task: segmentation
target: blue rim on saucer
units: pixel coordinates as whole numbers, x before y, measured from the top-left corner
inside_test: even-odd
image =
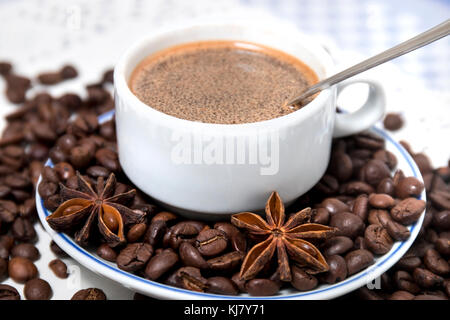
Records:
[[[170,293],[175,294],[182,294],[181,299],[227,299],[266,300],[289,299],[306,299],[325,298],[334,298],[354,290],[370,282],[379,276],[392,266],[409,248],[415,239],[419,231],[425,215],[425,210],[421,215],[420,219],[408,227],[411,233],[410,238],[405,241],[400,242],[396,241],[390,251],[384,255],[376,258],[375,263],[364,270],[338,283],[329,285],[321,285],[315,290],[285,294],[281,294],[274,296],[263,297],[243,295],[231,296],[198,292],[182,289],[146,279],[122,270],[89,252],[78,245],[70,237],[63,233],[58,233],[51,229],[45,218],[51,214],[44,206],[44,201],[36,190],[36,204],[41,222],[46,230],[57,244],[63,247],[74,250],[74,255],[87,259],[86,261],[72,257],[80,263],[95,272],[119,282],[127,287],[131,287],[136,291],[149,295],[151,295],[151,288],[157,288],[169,291],[163,294],[159,292],[154,296],[170,298]],[[371,130],[382,137],[396,148],[406,161],[411,171],[413,176],[423,181],[419,169],[407,151],[384,131],[374,126]],[[112,119],[114,115],[114,109],[99,116],[99,124]],[[45,165],[53,168],[53,162],[49,159]],[[424,190],[418,199],[426,200]],[[125,281],[124,276],[130,283],[122,283],[118,278]],[[149,286],[147,291],[142,289],[142,285]],[[398,256],[396,261],[390,261],[394,256]],[[100,269],[92,267],[93,264]],[[40,176],[38,183],[42,180]]]

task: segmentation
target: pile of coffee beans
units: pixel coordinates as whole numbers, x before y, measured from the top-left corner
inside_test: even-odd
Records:
[[[292,280],[288,282],[280,281],[275,257],[253,280],[243,281],[239,278],[239,269],[248,250],[256,241],[227,221],[212,223],[189,220],[155,206],[146,195],[139,191],[129,208],[148,212],[146,221],[126,227],[125,233],[127,242],[124,246],[112,248],[102,241],[101,237],[93,237],[91,244],[101,258],[116,263],[119,268],[151,280],[190,290],[229,295],[244,293],[259,296],[275,295],[286,288],[297,291],[309,291],[320,285],[337,283],[373,264],[375,257],[387,253],[397,241],[405,241],[410,235],[407,225],[416,222],[427,205],[427,213],[418,239],[411,249],[394,268],[382,276],[380,290],[360,289],[350,297],[412,299],[449,297],[449,270],[450,195],[449,190],[450,167],[433,169],[429,160],[424,154],[412,152],[410,147],[404,143],[419,166],[425,181],[425,186],[415,177],[405,177],[402,171],[396,170],[397,158],[387,150],[383,139],[370,132],[334,140],[330,163],[326,173],[316,186],[285,210],[289,214],[307,207],[313,208],[312,222],[333,226],[339,230],[335,236],[317,245],[326,258],[330,268],[327,273],[312,275],[296,265],[291,266]],[[87,86],[87,97],[83,99],[76,94],[68,93],[58,97],[42,92],[24,100],[17,111],[7,116],[8,124],[0,140],[0,277],[8,276],[19,283],[30,282],[24,292],[25,298],[42,299],[51,297],[48,283],[38,277],[38,271],[33,262],[40,257],[33,243],[36,239],[34,228],[36,213],[33,196],[38,176],[43,175],[38,191],[48,209],[53,212],[61,203],[60,184],[77,189],[76,170],[94,186],[98,177],[107,178],[113,171],[117,179],[116,193],[136,188],[123,173],[118,160],[114,120],[98,123],[97,115],[113,108],[113,100],[107,88],[112,81],[112,71],[107,71],[99,83]],[[75,293],[73,300],[103,300],[107,297],[100,289],[90,288]],[[49,262],[49,268],[60,278],[67,278],[67,267],[60,259]],[[0,299],[17,299],[21,296],[12,286],[0,285]],[[5,79],[14,71],[8,63],[0,63],[0,72]],[[51,248],[60,258],[65,254],[53,242]],[[417,199],[425,188],[430,202]],[[43,167],[43,163],[50,156],[55,167]]]

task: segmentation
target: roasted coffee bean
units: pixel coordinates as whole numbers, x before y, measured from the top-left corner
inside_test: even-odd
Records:
[[[361,148],[373,150],[376,150],[384,148],[385,143],[384,139],[374,134],[365,132],[366,133],[361,133],[355,136],[354,140],[357,146]]]
[[[398,113],[387,113],[383,121],[383,124],[386,129],[392,131],[396,131],[402,128],[404,124],[404,122],[402,116]]]
[[[278,292],[280,287],[276,282],[268,279],[264,279],[256,278],[247,282],[245,286],[246,292],[247,292],[252,296],[270,296],[274,295]]]
[[[58,259],[53,259],[55,260],[50,261],[49,266],[48,264],[49,267],[57,277],[64,279],[68,277],[67,266],[62,260]]]
[[[133,225],[129,230],[127,234],[127,241],[131,243],[139,241],[144,235],[145,234],[147,229],[147,225],[144,223],[140,223]]]
[[[372,207],[380,209],[388,209],[394,206],[395,204],[395,200],[390,196],[386,194],[371,194],[369,197],[369,203]]]
[[[341,212],[332,216],[330,222],[330,226],[334,227],[338,229],[337,235],[346,236],[350,238],[354,238],[363,232],[364,228],[364,223],[360,217],[354,214],[347,212]]]
[[[134,243],[128,245],[122,250],[120,252],[118,256],[116,261],[119,268],[126,271],[133,272],[143,268],[152,255],[153,253],[153,247],[146,243]]]
[[[23,218],[30,219],[34,218],[35,217],[37,213],[36,208],[36,203],[34,197],[26,200],[25,200],[23,204],[19,206],[18,211],[19,209],[19,216]]]
[[[329,270],[323,274],[322,274],[320,279],[324,282],[329,284],[333,284],[337,282],[339,282],[343,280],[347,277],[347,267],[345,259],[342,256],[338,255],[332,255],[327,257],[327,262],[329,266]]]
[[[369,251],[364,249],[359,249],[350,252],[345,256],[345,260],[347,265],[348,275],[352,275],[366,268],[372,264],[373,264],[374,260],[373,254]]]
[[[68,155],[62,151],[62,150],[57,147],[52,147],[49,152],[49,156],[53,163],[55,163],[64,162],[68,160]]]
[[[433,205],[439,209],[444,210],[450,210],[450,192],[442,191],[433,191],[429,196],[433,203]]]
[[[393,207],[390,212],[393,219],[396,221],[406,225],[410,224],[418,220],[426,205],[425,201],[414,198],[408,198],[403,200]]]
[[[170,245],[174,250],[178,249],[179,245],[184,241],[191,241],[191,243],[194,243],[198,234],[199,234],[206,225],[205,223],[197,221],[184,221],[178,223],[170,228],[168,232],[166,233],[167,237],[167,245]]]
[[[8,263],[6,259],[0,257],[0,281],[3,281],[4,277],[8,274]]]
[[[89,175],[95,178],[102,177],[105,179],[107,179],[111,172],[111,171],[101,166],[90,166],[86,171]]]
[[[237,295],[239,292],[237,285],[234,282],[227,278],[218,276],[216,276],[207,279],[207,284],[206,282],[207,289],[206,291],[210,293],[220,294],[231,295]]]
[[[293,287],[300,291],[308,291],[313,289],[318,286],[318,281],[316,277],[307,273],[301,269],[295,266],[292,266],[291,270],[292,278],[291,283]]]
[[[144,242],[148,243],[153,246],[155,247],[160,244],[161,241],[167,229],[166,222],[163,220],[154,220],[147,229],[144,238]]]
[[[111,171],[116,172],[120,169],[120,166],[117,153],[116,153],[111,150],[106,148],[103,148],[98,150],[95,154],[95,157],[99,164]]]
[[[65,67],[64,65],[60,71],[60,74],[63,79],[69,79],[76,78],[78,75],[78,73],[74,66],[69,65],[65,65]]]
[[[425,265],[430,271],[439,275],[445,275],[449,273],[450,273],[450,267],[448,262],[442,258],[438,251],[437,251],[433,249],[428,249],[426,252],[423,260]]]
[[[45,180],[40,182],[38,189],[39,194],[44,200],[53,195],[58,191],[58,185],[55,183],[47,181],[46,182]]]
[[[390,177],[390,171],[388,166],[381,160],[375,159],[371,160],[361,169],[360,174],[361,174],[360,178],[371,186],[375,187],[385,178]]]
[[[53,253],[58,256],[62,258],[68,256],[65,251],[64,251],[52,240],[50,243],[50,248]]]
[[[420,287],[415,283],[413,278],[408,272],[404,271],[397,271],[394,275],[393,279],[396,284],[397,288],[400,290],[409,292],[412,294],[416,294],[420,292]]]
[[[52,290],[48,282],[42,279],[38,278],[27,281],[24,287],[24,296],[25,296],[27,300],[48,300],[51,298],[52,294]]]
[[[46,85],[51,85],[56,84],[62,81],[63,79],[60,73],[58,72],[45,72],[47,73],[43,73],[39,74],[37,78],[40,83]]]
[[[323,208],[315,208],[317,209],[313,209],[311,213],[311,221],[312,223],[323,224],[328,224],[330,217],[330,215],[327,209]]]
[[[348,212],[350,209],[347,204],[346,204],[339,200],[335,198],[327,198],[320,203],[319,206],[324,208],[328,211],[331,216],[335,215],[337,213],[344,212]]]
[[[412,300],[416,297],[414,295],[409,292],[400,290],[395,292],[390,295],[389,300]]]
[[[11,250],[11,256],[14,257],[21,257],[26,258],[32,261],[36,261],[40,256],[39,250],[33,245],[29,243],[22,243],[14,246]]]
[[[375,290],[371,290],[366,287],[368,286],[364,286],[362,287],[356,291],[356,294],[357,298],[364,300],[368,300],[372,301],[383,300],[383,299]]]
[[[442,238],[438,238],[435,243],[435,247],[438,252],[444,255],[450,255],[450,240],[448,239]],[[0,250],[1,252],[1,248]],[[1,257],[1,253],[0,255]]]
[[[389,234],[392,238],[398,241],[404,241],[408,239],[410,235],[410,232],[408,228],[403,225],[391,220],[388,220],[384,226]]]
[[[433,220],[432,222],[435,227],[441,230],[450,230],[450,210],[442,210],[444,211],[440,211],[433,214]]]
[[[246,252],[247,246],[247,240],[243,233],[239,232],[236,232],[231,238],[231,246],[233,250],[237,251]]]
[[[11,174],[7,176],[6,176],[4,180],[4,183],[8,186],[12,188],[22,189],[31,186],[31,181],[29,178],[19,174]]]
[[[199,252],[204,256],[215,256],[219,254],[225,250],[228,244],[227,238],[224,233],[219,230],[215,229],[209,229],[200,232],[197,237],[195,244]]]
[[[177,282],[181,284],[183,288],[194,291],[203,292],[208,288],[207,281],[201,274],[200,269],[193,267],[182,267],[176,271],[175,276],[177,278]]]
[[[26,241],[24,242],[33,241],[36,237],[36,232],[33,225],[28,219],[24,219],[24,218],[19,217],[14,220],[14,221],[11,227],[12,233],[12,234],[16,240],[21,241]]]
[[[0,75],[4,76],[10,73],[12,69],[12,65],[10,63],[2,61],[1,63],[0,61]]]
[[[352,210],[353,213],[361,218],[364,222],[367,218],[368,212],[368,199],[367,195],[363,194],[357,197],[354,203]]]
[[[336,236],[326,240],[322,248],[322,252],[327,256],[339,255],[344,254],[353,248],[354,243],[353,242],[349,237],[343,236]]]
[[[69,163],[65,162],[58,162],[54,167],[54,169],[58,176],[61,181],[65,181],[70,178],[70,177],[75,176],[75,171],[73,167]]]
[[[205,269],[209,267],[208,263],[205,260],[198,250],[194,246],[187,242],[184,242],[180,244],[179,251],[180,258],[184,265],[189,266],[196,267],[201,269]]]
[[[227,253],[218,257],[207,260],[208,266],[209,264],[210,269],[217,271],[223,271],[221,272],[227,271],[227,272],[235,270],[240,264],[242,260],[243,260],[245,255],[243,252],[237,251],[233,251],[228,253]]]
[[[383,226],[376,224],[372,224],[367,227],[365,231],[365,236],[364,236],[366,244],[369,250],[370,250],[375,254],[382,255],[386,253],[391,249],[393,245],[393,241],[387,231]]]
[[[245,286],[246,282],[247,281],[241,278],[240,277],[239,272],[238,272],[234,274],[231,279],[235,284],[238,288],[240,292],[246,292]]]
[[[80,290],[74,294],[71,300],[107,300],[107,298],[103,290],[96,288],[87,288],[89,289],[84,289]]]
[[[235,226],[228,222],[218,222],[214,224],[214,229],[216,229],[224,233],[227,237],[231,239],[236,233],[240,232]]]
[[[0,200],[0,221],[2,221],[6,223],[10,223],[13,222],[16,217],[18,213],[18,208],[16,204],[12,201],[8,200]]]
[[[52,211],[52,212],[56,210],[63,201],[60,195],[58,194],[54,194],[56,195],[53,195],[44,200],[44,205],[48,210]]]
[[[0,188],[0,199],[6,198],[10,193],[11,192],[11,188],[7,186],[3,185],[1,185]]]
[[[328,173],[337,178],[340,182],[344,182],[348,180],[352,175],[353,171],[353,167],[352,160],[349,155],[343,152],[336,151],[332,153],[328,169],[327,168]]]
[[[412,156],[414,160],[419,168],[419,169],[422,174],[423,175],[433,170],[430,159],[425,154],[421,153],[414,153],[416,154],[412,154]]]
[[[56,144],[57,147],[64,152],[68,153],[71,149],[75,147],[77,143],[77,139],[74,135],[70,134],[65,134],[63,135],[57,139]]]
[[[433,244],[430,243],[422,239],[418,239],[418,240],[414,242],[409,251],[409,253],[416,256],[420,258],[423,258],[425,254],[428,249],[433,248]]]
[[[15,281],[19,283],[24,283],[29,280],[37,277],[38,273],[37,269],[33,262],[27,258],[19,257],[14,257],[8,262],[8,267],[9,277]]]
[[[115,262],[116,262],[117,257],[117,253],[108,245],[104,243],[105,244],[101,244],[97,249],[97,255],[104,259],[108,261]]]
[[[321,179],[314,187],[314,189],[321,193],[328,195],[336,194],[339,189],[339,183],[337,179],[331,175],[325,174]]]
[[[170,270],[176,265],[179,260],[178,256],[172,249],[168,248],[169,249],[165,249],[151,258],[147,265],[145,271],[145,277],[151,280],[156,280],[160,278],[164,274]]]
[[[394,170],[396,168],[397,164],[397,159],[395,155],[389,151],[382,149],[384,150],[379,150],[373,154],[373,158],[377,160],[381,160],[382,161],[388,166],[390,170]]]
[[[424,288],[431,288],[439,286],[444,283],[444,278],[441,277],[426,269],[420,268],[416,268],[413,273],[414,280],[415,280],[417,284]]]
[[[424,187],[423,183],[416,178],[414,177],[407,177],[398,182],[398,183],[395,187],[395,192],[397,197],[401,199],[405,199],[411,197],[416,197],[420,196],[420,195],[424,189]]]
[[[347,195],[356,196],[362,194],[370,194],[374,192],[374,188],[370,185],[367,183],[360,181],[352,181],[341,186],[342,190],[342,194],[343,193]]]
[[[17,290],[13,287],[5,284],[0,284],[0,300],[21,300],[20,295]]]
[[[80,169],[87,167],[90,163],[94,156],[90,147],[86,145],[81,145],[75,147],[71,149],[69,158],[71,163],[75,168]]]

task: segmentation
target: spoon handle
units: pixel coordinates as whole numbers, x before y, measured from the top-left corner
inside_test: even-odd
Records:
[[[306,98],[318,92],[355,75],[379,65],[390,60],[405,54],[426,45],[450,34],[450,19],[447,19],[446,21],[414,37],[391,48],[378,54],[355,65],[319,82],[306,90],[298,97],[290,101],[288,105],[296,105]]]

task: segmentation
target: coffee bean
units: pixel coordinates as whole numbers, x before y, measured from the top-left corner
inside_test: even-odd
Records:
[[[358,147],[372,150],[376,150],[384,148],[385,143],[384,139],[374,134],[365,132],[359,134],[355,136],[354,137],[355,142]]]
[[[208,289],[208,283],[206,279],[201,275],[200,269],[193,267],[183,267],[178,269],[176,273],[176,277],[181,285],[181,287],[189,290],[203,292]]]
[[[361,177],[359,178],[375,188],[384,178],[390,177],[390,171],[388,166],[381,160],[373,159],[368,162],[360,171]]]
[[[423,183],[416,178],[414,177],[407,177],[403,179],[396,185],[395,189],[396,195],[396,196],[401,199],[405,199],[409,197],[419,197],[422,192],[424,188],[424,187]]]
[[[12,65],[8,62],[6,62],[2,61],[1,63],[0,61],[0,75],[4,76],[10,73],[12,69]]]
[[[75,171],[73,167],[69,163],[65,162],[58,162],[54,167],[54,169],[58,176],[61,181],[65,181],[70,178],[70,177],[75,176]]]
[[[52,290],[48,282],[42,279],[38,278],[27,281],[24,287],[24,294],[27,300],[48,300],[51,298],[52,294]]]
[[[76,78],[78,75],[78,73],[74,66],[68,65],[64,65],[60,71],[60,76],[61,74],[62,79],[69,79]]]
[[[204,256],[215,256],[219,254],[225,250],[228,244],[227,238],[224,233],[219,230],[215,229],[209,229],[200,232],[197,237],[195,244],[199,252]]]
[[[19,241],[33,241],[36,237],[36,232],[34,228],[32,223],[27,219],[26,219],[19,217],[17,218],[16,218],[11,227],[12,233],[15,239]]]
[[[144,235],[145,234],[147,229],[147,225],[144,223],[140,223],[133,225],[129,230],[127,234],[127,241],[131,243],[139,241]]]
[[[376,224],[372,224],[367,227],[365,231],[365,241],[368,248],[370,250],[375,254],[382,255],[386,253],[391,249],[393,245],[393,241],[387,231],[383,226]]]
[[[395,200],[390,196],[386,194],[371,194],[369,197],[369,203],[372,207],[380,209],[387,209],[393,207],[395,204]]]
[[[117,257],[116,261],[119,268],[126,271],[133,272],[143,268],[152,255],[153,253],[153,248],[151,245],[144,243],[135,243],[127,245],[124,249],[122,249]]]
[[[327,172],[338,179],[338,181],[343,182],[347,181],[352,175],[353,167],[352,160],[349,155],[343,152],[333,152],[332,154]]]
[[[414,295],[406,291],[399,290],[391,294],[391,295],[389,298],[389,300],[412,300],[416,297]]]
[[[345,195],[357,196],[361,194],[370,194],[374,192],[374,188],[370,185],[367,183],[360,181],[353,181],[342,185],[342,193],[347,194]]]
[[[291,270],[292,278],[291,283],[293,287],[300,291],[308,291],[313,289],[318,286],[318,282],[317,278],[307,273],[303,270],[295,266],[292,266]]]
[[[412,198],[408,198],[403,200],[393,207],[390,212],[392,217],[395,221],[399,222],[405,225],[410,224],[418,220],[426,205],[425,201]]]
[[[410,232],[408,228],[403,225],[391,220],[388,220],[384,226],[386,229],[389,235],[394,239],[398,241],[404,241],[408,239],[410,235]]]
[[[336,236],[326,240],[324,244],[323,243],[322,251],[326,256],[330,256],[343,254],[353,248],[353,242],[349,237],[341,236]]]
[[[15,245],[11,250],[11,256],[14,257],[21,257],[26,258],[32,261],[36,261],[40,256],[39,250],[33,245],[29,243],[20,243],[22,244]]]
[[[10,223],[13,222],[16,217],[18,213],[18,208],[16,204],[12,201],[8,200],[0,200],[0,221],[2,221],[6,223]]]
[[[147,228],[146,233],[144,236],[144,242],[148,243],[153,246],[155,246],[159,245],[163,237],[167,230],[166,221],[157,219],[159,220],[152,221],[149,227]]]
[[[327,262],[329,266],[329,270],[323,274],[321,275],[320,279],[324,282],[329,284],[333,284],[337,282],[339,282],[343,280],[347,277],[347,267],[345,259],[342,256],[338,255],[332,255],[327,257]]]
[[[105,244],[102,244],[98,247],[96,252],[98,256],[108,261],[115,262],[116,262],[117,257],[117,253],[108,245],[104,243]]]
[[[311,221],[312,223],[323,224],[328,224],[330,216],[330,215],[327,209],[323,208],[315,208],[317,209],[313,209],[311,213]]]
[[[111,150],[106,148],[101,148],[103,149],[99,149],[95,154],[95,157],[99,164],[100,164],[107,169],[116,172],[120,169],[120,166],[117,153],[116,153]]]
[[[429,196],[433,203],[433,205],[439,209],[444,210],[450,210],[450,192],[442,191],[433,191]]]
[[[423,175],[433,170],[430,159],[425,154],[421,153],[414,153],[416,154],[412,154],[412,156],[417,165],[418,166],[421,173]]]
[[[231,278],[231,279],[235,284],[241,293],[242,292],[246,292],[245,285],[247,281],[241,278],[240,279],[239,272],[235,273]]]
[[[102,177],[105,179],[107,179],[111,172],[111,171],[101,166],[90,166],[86,171],[88,174],[94,178]]]
[[[416,268],[413,273],[414,280],[415,280],[417,284],[424,288],[431,288],[436,287],[442,284],[443,284],[444,279],[441,277],[426,269],[420,268]]]
[[[168,232],[164,235],[163,243],[164,246],[170,245],[172,249],[177,250],[182,241],[191,241],[191,243],[194,243],[198,234],[199,234],[206,225],[205,223],[197,221],[184,221],[178,223],[170,228]]]
[[[50,248],[53,253],[61,258],[69,256],[53,241],[53,240],[50,243]]]
[[[68,160],[68,155],[62,151],[62,150],[57,147],[52,147],[49,152],[49,156],[53,163],[55,163],[64,162]]]
[[[394,170],[396,168],[397,164],[397,159],[395,155],[389,151],[382,149],[384,150],[379,150],[373,154],[373,158],[377,160],[381,160],[382,161],[388,166],[390,170]]]
[[[426,267],[432,272],[441,275],[445,275],[449,273],[450,273],[450,267],[448,262],[442,258],[438,251],[437,251],[433,249],[428,249],[426,252],[423,260]]]
[[[37,277],[38,273],[37,269],[33,262],[27,258],[19,257],[13,257],[9,262],[8,267],[9,277],[15,281],[19,283],[24,283],[29,280]]]
[[[435,227],[442,230],[450,230],[450,210],[445,210],[437,212],[433,216],[433,220],[432,222]]]
[[[438,252],[442,254],[447,256],[450,255],[450,240],[448,239],[442,238],[438,238],[435,243],[435,247]],[[0,255],[1,257],[1,253]]]
[[[328,211],[331,216],[335,215],[337,213],[344,212],[348,212],[350,209],[347,204],[346,204],[339,200],[335,198],[328,198],[324,200],[319,205],[319,206],[324,208]]]
[[[383,121],[383,124],[386,129],[392,131],[396,131],[402,128],[404,124],[404,122],[402,116],[398,113],[387,113]]]
[[[38,190],[39,194],[44,200],[53,195],[58,191],[58,185],[55,183],[48,181],[43,180],[39,185]]]
[[[353,213],[361,218],[364,222],[367,218],[368,212],[368,199],[367,195],[363,194],[357,197],[354,203],[352,210]]]
[[[314,187],[314,189],[321,193],[328,195],[331,195],[336,193],[339,189],[339,184],[338,180],[334,177],[328,174],[325,174],[321,179]]]
[[[247,246],[247,240],[243,233],[239,231],[238,232],[234,234],[231,238],[231,246],[233,250],[237,251],[246,252]]]
[[[234,251],[227,253],[217,257],[207,260],[207,262],[210,268],[211,269],[215,271],[228,272],[235,270],[240,264],[242,260],[243,260],[245,255],[243,252],[237,251]]]
[[[86,145],[81,145],[75,147],[71,149],[69,158],[71,163],[75,168],[80,169],[87,167],[90,163],[94,156],[90,147]]]
[[[5,284],[0,284],[0,300],[20,300],[20,295],[17,290],[13,287]]]
[[[64,279],[68,277],[67,266],[62,260],[58,259],[53,259],[55,260],[50,261],[49,266],[48,264],[49,267],[57,277]]]
[[[372,264],[373,264],[374,260],[374,258],[371,252],[367,250],[363,249],[360,249],[349,252],[345,257],[345,260],[347,265],[348,275],[352,275],[366,268]]]
[[[214,224],[214,229],[216,229],[224,233],[227,237],[231,239],[236,233],[240,232],[235,226],[228,222],[218,222]]]
[[[183,242],[182,244],[181,242],[179,249],[179,253],[181,260],[184,264],[184,265],[189,266],[196,267],[201,269],[205,269],[209,267],[208,263],[206,262],[198,250],[188,242]]]
[[[420,292],[420,287],[415,283],[413,278],[408,272],[404,271],[397,271],[394,275],[393,279],[396,284],[396,285],[399,290],[406,291],[412,294],[416,294]]]
[[[51,85],[56,84],[62,81],[64,79],[60,76],[62,75],[58,72],[46,72],[48,73],[43,73],[39,74],[37,78],[40,83],[46,85]]]
[[[232,295],[236,295],[240,292],[239,291],[236,284],[234,282],[227,278],[218,276],[216,276],[207,279],[207,292],[219,294]]]
[[[178,256],[173,250],[169,248],[170,249],[165,249],[151,258],[146,267],[145,271],[145,275],[147,279],[154,280],[159,279],[161,276],[173,268],[179,260]]]
[[[279,290],[279,285],[274,281],[268,279],[264,279],[256,278],[247,282],[245,286],[246,292],[247,292],[252,296],[271,296],[276,294]]]
[[[89,289],[84,289],[80,290],[74,294],[71,300],[107,300],[107,298],[103,290],[96,288],[87,288]]]
[[[332,216],[330,222],[330,226],[337,228],[338,230],[337,234],[339,235],[346,236],[350,238],[354,238],[362,232],[364,228],[364,223],[359,216],[348,212],[342,212],[336,214]]]

